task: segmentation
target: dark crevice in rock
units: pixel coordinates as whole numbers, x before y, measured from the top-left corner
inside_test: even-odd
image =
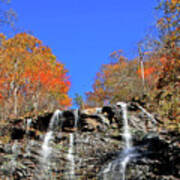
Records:
[[[23,129],[17,128],[12,128],[11,133],[11,138],[12,140],[19,139],[23,139],[25,134],[25,131]]]
[[[124,142],[122,134],[123,130],[123,126],[122,109],[115,105],[89,109],[92,111],[78,111],[78,121],[77,128],[75,128],[75,110],[63,111],[59,121],[56,124],[55,130],[53,133],[54,138],[49,143],[53,150],[48,162],[45,163],[53,162],[48,167],[48,173],[56,174],[57,179],[60,177],[67,179],[66,174],[70,173],[69,169],[71,165],[68,155],[70,146],[70,138],[72,134],[74,139],[73,144],[73,152],[75,168],[75,173],[76,179],[98,179],[98,175],[104,166],[113,161],[121,157],[124,147]],[[135,102],[133,103],[128,103],[128,121],[133,137],[133,142],[137,156],[131,160],[127,167],[126,180],[167,180],[180,178],[180,148],[179,144],[180,134],[173,132],[160,132],[159,135],[156,131],[156,125],[150,123],[148,129],[146,126],[147,118],[137,107]],[[27,119],[18,119],[10,121],[12,126],[7,128],[8,132],[2,132],[2,135],[10,133],[11,138],[9,142],[0,146],[1,163],[0,174],[2,178],[10,177],[12,179],[32,179],[39,175],[39,171],[42,170],[39,161],[41,154],[42,139],[48,130],[49,124],[53,113],[47,113],[36,118],[32,118],[32,124],[27,128]],[[16,142],[20,151],[12,151],[13,142]],[[13,165],[13,159],[14,160],[19,163]]]
[[[74,113],[71,111],[64,111],[63,114],[63,118],[64,120],[62,124],[62,129],[64,130],[65,127],[73,128],[74,127],[75,119]]]
[[[33,128],[36,129],[37,129],[41,131],[47,131],[47,128],[48,130],[50,120],[53,114],[54,113],[47,113],[42,116],[38,116],[37,119],[36,118],[34,122],[33,120]]]

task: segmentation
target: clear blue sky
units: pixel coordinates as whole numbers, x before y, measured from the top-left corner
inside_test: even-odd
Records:
[[[96,74],[99,70],[101,65],[109,62],[109,54],[115,50],[122,49],[127,57],[132,57],[136,55],[136,43],[144,37],[147,30],[155,21],[153,10],[156,4],[156,0],[137,0],[139,1],[131,0],[127,1],[117,0],[40,0],[12,0],[12,8],[14,8],[18,15],[18,23],[17,25],[26,31],[30,31],[38,38],[43,41],[44,44],[49,46],[60,61],[65,64],[65,66],[69,71],[70,78],[72,85],[69,93],[72,98],[76,92],[82,95],[86,92],[92,89],[92,85]]]

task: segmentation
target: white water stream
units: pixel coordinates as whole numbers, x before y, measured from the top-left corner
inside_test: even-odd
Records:
[[[62,114],[62,111],[58,110],[56,110],[53,115],[51,119],[50,118],[49,128],[48,126],[48,131],[45,136],[44,139],[44,140],[41,147],[41,164],[43,168],[43,170],[49,169],[48,168],[49,156],[50,156],[52,151],[52,147],[49,145],[51,140],[53,139],[53,135],[54,131],[53,133],[54,128],[57,124]]]
[[[75,167],[74,152],[74,147],[75,135],[74,133],[70,133],[69,138],[69,146],[67,158],[68,159],[70,163],[70,167],[69,168],[70,170],[69,175],[69,179],[74,180],[75,180]],[[77,128],[79,119],[79,115],[78,114],[79,110],[77,108],[74,112],[74,127],[76,131]]]
[[[69,178],[72,180],[76,179],[75,178],[75,167],[74,156],[73,152],[74,154],[74,134],[72,133],[70,133],[69,138],[69,148],[67,157],[70,163],[70,166],[69,169],[70,167]]]
[[[48,131],[45,136],[42,146],[41,152],[42,156],[42,160],[45,164],[48,158],[51,153],[52,149],[49,145],[50,140],[52,140],[53,136],[53,131]]]
[[[132,148],[132,137],[129,128],[128,121],[128,117],[127,104],[123,102],[118,102],[116,105],[121,108],[122,112],[123,124],[123,134],[122,134],[125,144],[125,146],[123,152],[121,153],[119,158],[113,161],[108,164],[107,168],[104,169],[103,174],[104,174],[103,177],[104,180],[115,179],[125,180],[126,167],[132,156],[131,152]],[[117,168],[119,171],[121,172],[117,172]]]
[[[153,116],[151,115],[153,114],[151,114],[145,109],[141,106],[137,104],[137,106],[141,111],[142,109],[142,112],[148,116],[152,121],[154,124],[157,124],[157,122]]]
[[[117,105],[120,106],[121,106],[123,115],[123,137],[125,141],[125,149],[130,149],[132,146],[132,137],[129,129],[128,120],[127,104],[123,102],[118,102]]]
[[[122,135],[125,143],[123,151],[120,155],[118,159],[115,160],[108,164],[107,168],[103,170],[103,179],[109,180],[109,176],[111,179],[114,178],[116,179],[119,178],[122,180],[126,180],[126,169],[129,162],[135,155],[133,152],[132,141],[132,136],[130,132],[128,121],[128,115],[127,104],[124,102],[117,102],[117,107],[121,108],[123,123],[123,133]],[[53,149],[50,145],[50,142],[53,138],[54,134],[54,130],[58,124],[59,120],[62,116],[62,112],[60,110],[56,110],[53,115],[51,119],[49,124],[48,131],[45,136],[42,144],[41,151],[41,162],[44,172],[48,172],[50,158],[49,158],[51,154]],[[75,153],[74,147],[75,137],[76,133],[70,133],[69,136],[69,147],[67,157],[69,163],[68,167],[69,171],[68,175],[69,179],[74,180],[75,180],[75,162],[74,151]],[[77,129],[79,117],[78,116],[78,109],[74,111],[74,128]],[[154,122],[156,122],[152,115],[145,110],[145,109],[140,106],[138,106],[143,112],[144,113]],[[117,172],[120,176],[121,177],[117,177]]]
[[[132,137],[130,132],[128,123],[128,119],[127,104],[123,102],[119,102],[118,101],[117,106],[121,106],[123,115],[123,136],[125,143],[124,152],[125,156],[122,162],[121,161],[122,171],[122,180],[125,180],[125,176],[126,168],[127,165],[130,160],[131,157],[130,156],[128,153],[128,152],[132,147]]]
[[[74,112],[74,116],[75,122],[74,123],[74,127],[77,128],[79,117],[78,113],[79,111],[77,108]]]

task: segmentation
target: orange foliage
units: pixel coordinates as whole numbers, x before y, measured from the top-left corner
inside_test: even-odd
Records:
[[[138,89],[143,87],[140,85],[142,84],[140,79],[136,76],[137,66],[137,60],[131,60],[131,61],[121,55],[122,51],[121,50],[119,51],[115,51],[111,54],[111,58],[113,58],[113,62],[110,63],[105,65],[102,65],[101,71],[96,74],[95,83],[94,81],[93,87],[93,91],[89,92],[86,93],[87,99],[87,104],[90,106],[100,106],[109,103],[115,103],[116,101],[129,100],[131,99],[133,95],[137,95],[141,93],[143,91]],[[133,86],[137,86],[138,88],[134,88]]]
[[[57,62],[56,57],[52,53],[50,48],[43,45],[42,42],[33,36],[25,33],[20,33],[13,37],[6,40],[2,33],[0,36],[1,41],[0,52],[0,94],[4,96],[4,100],[13,98],[18,100],[18,107],[21,104],[25,103],[27,99],[32,101],[32,107],[35,102],[40,106],[44,107],[48,109],[48,105],[45,99],[48,98],[53,100],[55,108],[65,108],[71,105],[71,100],[67,94],[69,90],[70,84],[69,78],[67,75],[67,71],[62,63]]]
[[[155,68],[153,67],[148,67],[150,68],[145,68],[144,71],[144,76],[145,78],[149,78],[152,74],[154,71],[155,73]],[[137,72],[140,78],[142,75],[142,70],[139,68]]]

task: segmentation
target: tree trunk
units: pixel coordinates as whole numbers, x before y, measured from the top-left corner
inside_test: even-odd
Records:
[[[13,94],[14,98],[14,113],[17,117],[18,113],[18,90],[17,86],[14,90]]]

